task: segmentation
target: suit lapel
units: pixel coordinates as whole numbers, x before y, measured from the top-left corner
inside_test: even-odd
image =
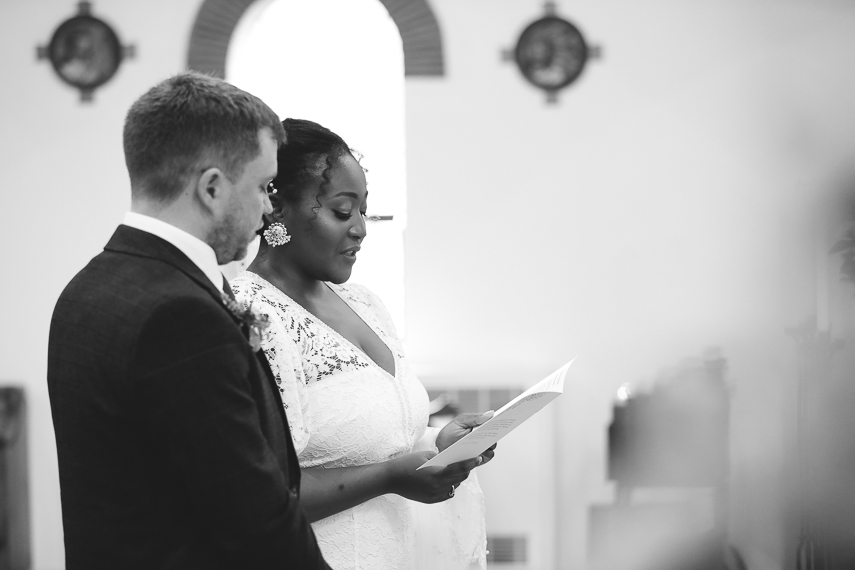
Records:
[[[144,231],[124,225],[119,225],[104,250],[158,260],[166,263],[176,268],[209,293],[227,310],[222,301],[223,292],[214,286],[201,269],[197,266],[182,252],[175,246],[159,237]]]
[[[194,264],[186,255],[173,245],[159,237],[144,231],[120,224],[104,249],[113,252],[159,260],[172,266],[186,275],[198,285],[207,291],[230,316],[237,326],[244,324],[226,306],[223,302],[223,291],[215,287],[199,267]],[[279,389],[272,371],[262,350],[255,352],[255,356],[277,400],[279,396]],[[277,405],[279,413],[287,431],[288,424],[283,405]]]
[[[169,264],[184,274],[214,298],[236,325],[242,328],[244,323],[226,305],[224,301],[224,291],[214,286],[202,270],[194,263],[179,249],[167,241],[153,234],[125,225],[119,225],[104,249],[108,251],[157,260]]]

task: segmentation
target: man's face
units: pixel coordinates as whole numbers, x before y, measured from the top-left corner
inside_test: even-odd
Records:
[[[272,211],[267,192],[268,183],[275,177],[277,170],[277,143],[269,129],[265,128],[258,132],[260,152],[256,157],[246,164],[240,176],[233,181],[226,180],[229,191],[227,198],[227,206],[209,242],[216,253],[218,263],[223,264],[244,258],[247,254],[247,248],[256,236],[256,231],[262,227],[262,215]]]

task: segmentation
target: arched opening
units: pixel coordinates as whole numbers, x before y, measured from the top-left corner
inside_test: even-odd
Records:
[[[238,35],[236,28],[249,9],[262,10],[271,4],[270,0],[204,0],[193,24],[187,58],[187,68],[225,78],[229,50],[231,43]],[[440,77],[444,75],[442,43],[436,18],[426,0],[380,0],[397,28],[400,35],[404,73],[404,77]],[[398,323],[403,326],[403,254],[401,250],[396,278],[388,283],[399,290],[391,295],[383,287],[380,279],[369,281],[368,286],[374,288],[385,299]],[[395,223],[400,225],[398,233],[402,232],[405,214],[403,209]],[[375,229],[375,243],[380,243],[379,234],[384,231],[378,223],[379,230]],[[366,261],[367,255],[362,255],[361,269],[369,272]],[[372,197],[372,208],[378,213],[382,213],[374,207],[382,206],[373,201],[377,191]],[[360,140],[349,140],[350,145],[359,146]],[[247,14],[246,22],[254,20],[252,14]],[[338,131],[338,126],[330,122],[329,127]],[[300,57],[307,57],[301,51],[294,54]],[[369,174],[372,178],[381,171],[378,167],[377,172]],[[380,186],[375,184],[371,190],[379,190]],[[301,2],[300,4],[310,5],[316,2]],[[378,257],[382,252],[375,248]],[[402,198],[399,203],[402,208],[404,203]],[[391,231],[391,226],[387,224],[386,229]],[[367,153],[371,149],[362,149]]]
[[[370,288],[383,298],[399,326],[403,326],[404,279],[403,268],[403,233],[406,222],[406,187],[404,143],[404,81],[401,39],[396,27],[381,4],[375,0],[323,0],[312,2],[293,0],[268,0],[251,5],[235,28],[227,57],[225,77],[228,81],[262,98],[281,117],[308,119],[326,126],[344,138],[355,151],[367,173],[369,218],[368,234],[351,279]]]
[[[444,75],[442,43],[436,18],[426,0],[380,0],[397,26],[402,38],[405,62],[405,76],[410,77],[438,77]],[[244,13],[257,0],[205,0],[200,8],[192,29],[187,61],[188,68],[221,77],[225,76],[226,58],[233,31]]]

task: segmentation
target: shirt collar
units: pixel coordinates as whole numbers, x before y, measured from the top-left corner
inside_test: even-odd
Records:
[[[189,258],[206,276],[218,290],[222,290],[224,286],[224,278],[219,268],[214,250],[205,242],[177,227],[156,218],[133,212],[127,212],[124,217],[123,224],[154,235],[168,242],[177,248]]]

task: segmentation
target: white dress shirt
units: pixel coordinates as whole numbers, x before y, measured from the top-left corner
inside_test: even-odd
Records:
[[[157,236],[173,245],[188,257],[208,278],[218,290],[222,290],[225,284],[224,277],[219,268],[214,250],[207,244],[194,236],[170,224],[155,218],[134,212],[127,212],[124,217],[123,224]]]

